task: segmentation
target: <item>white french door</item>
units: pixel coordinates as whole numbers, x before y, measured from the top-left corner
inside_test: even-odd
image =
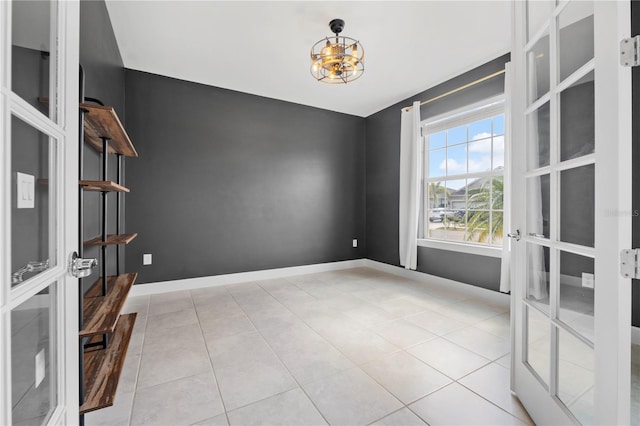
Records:
[[[78,281],[67,274],[70,253],[77,249],[78,239],[78,102],[79,2],[61,1],[0,1],[0,133],[2,140],[0,147],[0,354],[0,424],[78,424]]]
[[[631,244],[631,70],[619,64],[619,43],[630,31],[630,1],[514,1],[513,90],[513,227],[519,229],[522,239],[512,245],[514,270],[513,305],[514,352],[513,367],[514,390],[537,424],[629,424],[630,381],[630,281],[619,274],[619,252]]]

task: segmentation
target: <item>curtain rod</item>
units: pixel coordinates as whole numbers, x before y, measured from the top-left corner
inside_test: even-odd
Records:
[[[486,76],[466,84],[442,94],[421,102],[420,104],[421,106],[432,102],[448,96],[455,93],[478,84],[485,81],[505,73],[505,69],[503,69]],[[401,108],[406,111],[410,111],[414,106],[408,106],[408,107]]]

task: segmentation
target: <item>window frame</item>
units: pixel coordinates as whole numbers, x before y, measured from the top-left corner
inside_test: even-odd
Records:
[[[428,226],[428,216],[431,210],[428,205],[429,201],[425,191],[430,182],[484,177],[488,178],[501,177],[505,178],[508,173],[506,161],[501,172],[497,174],[494,169],[482,172],[467,172],[463,174],[447,175],[437,178],[429,178],[427,174],[429,161],[427,141],[427,136],[442,131],[500,115],[505,115],[505,95],[501,94],[447,112],[421,121],[422,142],[421,153],[424,164],[421,178],[420,220],[418,246],[500,258],[502,254],[502,246],[466,241],[457,241],[434,238],[426,235]],[[505,145],[509,143],[506,133],[506,122],[505,125],[504,137],[505,153],[508,149]],[[468,146],[468,138],[464,143]]]

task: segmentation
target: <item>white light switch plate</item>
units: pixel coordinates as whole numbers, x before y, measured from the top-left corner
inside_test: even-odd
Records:
[[[44,379],[45,377],[45,350],[43,349],[38,352],[35,358],[35,387],[37,388]]]
[[[582,273],[582,286],[588,288],[594,288],[594,274],[588,273]]]
[[[152,254],[143,254],[143,265],[151,265],[152,263]]]
[[[35,206],[34,196],[35,190],[35,180],[34,176],[18,172],[17,173],[17,209],[28,208],[34,208]]]
[[[358,245],[358,241],[357,239],[353,239],[352,245],[355,249]]]

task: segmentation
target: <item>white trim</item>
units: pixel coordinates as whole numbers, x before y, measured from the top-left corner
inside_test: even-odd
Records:
[[[353,260],[289,267],[212,276],[201,277],[166,281],[134,285],[129,294],[129,297],[158,294],[183,290],[188,290],[220,286],[260,280],[289,277],[299,275],[331,271],[355,268],[365,266],[365,259]]]
[[[640,345],[640,327],[632,326],[631,327],[631,343],[635,345]]]
[[[389,273],[443,289],[456,291],[461,294],[476,298],[508,308],[510,304],[510,296],[503,293],[440,277],[391,265],[368,259],[355,260],[317,264],[222,275],[176,280],[134,285],[127,297],[134,297],[166,293],[176,291],[215,287],[268,279],[283,278],[306,274],[341,270],[362,267],[366,267]]]
[[[418,239],[418,247],[426,247],[471,254],[490,257],[501,258],[502,256],[502,249],[501,247],[485,245],[461,243],[459,242],[431,239]]]
[[[396,266],[368,259],[364,259],[364,266],[406,278],[450,291],[454,291],[467,296],[477,298],[487,302],[508,308],[510,307],[510,295],[465,283],[440,277],[417,271],[409,270]]]
[[[436,133],[451,128],[470,123],[479,120],[502,114],[504,110],[505,101],[504,94],[493,96],[485,99],[426,119],[421,121],[421,126],[424,130],[425,135]]]

